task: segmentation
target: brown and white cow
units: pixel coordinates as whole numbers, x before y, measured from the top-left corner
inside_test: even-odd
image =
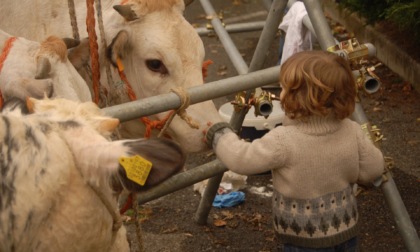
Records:
[[[127,240],[125,227],[121,225],[117,212],[117,203],[110,185],[110,178],[114,177],[113,182],[120,182],[126,188],[132,191],[139,191],[152,187],[180,170],[184,166],[185,157],[180,147],[172,141],[159,139],[147,140],[123,140],[110,142],[105,138],[118,124],[118,120],[103,116],[99,108],[91,102],[81,103],[60,99],[48,100],[37,100],[30,98],[28,105],[17,99],[12,99],[7,102],[0,118],[0,251],[62,251],[130,251]],[[153,165],[143,187],[127,178],[127,174],[132,174],[131,169],[143,169],[141,162],[149,162]],[[140,158],[144,161],[132,161],[133,157]],[[33,114],[25,114],[26,111],[33,111]],[[135,167],[125,167],[128,163]],[[141,170],[136,171],[143,174]]]
[[[188,88],[203,84],[202,66],[204,57],[204,45],[193,27],[187,22],[183,16],[185,5],[182,0],[102,0],[102,14],[108,49],[107,56],[102,43],[98,37],[101,72],[101,82],[108,89],[114,85],[121,82],[116,68],[112,68],[113,83],[107,83],[104,61],[109,60],[115,67],[118,57],[124,66],[125,73],[132,87],[137,99],[170,92],[174,88]],[[68,4],[60,0],[49,0],[43,1],[23,0],[5,2],[0,9],[0,28],[16,35],[39,41],[51,34],[61,37],[70,37],[72,33]],[[208,122],[222,121],[212,101],[208,101],[190,106],[186,112],[199,123],[199,129],[191,129],[180,117],[175,117],[167,131],[171,138],[179,143],[186,152],[203,151],[206,147],[202,140],[202,130],[207,128]],[[146,127],[137,119],[123,124],[121,132],[124,137],[129,138],[143,136]],[[83,38],[87,37],[86,26],[86,0],[75,0],[75,11],[77,15],[78,30]],[[167,113],[161,113],[149,117],[153,120],[166,118]],[[120,99],[127,100],[125,96]],[[98,28],[96,33],[100,34]]]

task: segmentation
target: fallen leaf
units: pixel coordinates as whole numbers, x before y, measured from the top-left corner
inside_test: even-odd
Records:
[[[227,71],[218,71],[217,74],[219,76],[225,76],[227,73]]]
[[[149,217],[153,215],[153,211],[152,208],[142,208],[138,210],[138,214],[137,219],[142,222],[143,222],[148,219],[149,219]]]
[[[177,227],[172,227],[174,228],[169,228],[162,231],[161,230],[161,234],[167,234],[176,232],[178,229]]]
[[[253,221],[257,221],[260,222],[262,218],[262,215],[258,213],[256,214],[255,215],[255,216],[253,220]]]
[[[411,84],[409,83],[405,83],[402,89],[402,91],[407,92],[409,92],[413,90],[413,88]]]
[[[219,70],[227,70],[227,66],[225,65],[220,65],[218,69]]]
[[[227,226],[231,228],[237,228],[239,225],[239,223],[237,219],[233,219],[227,222]]]
[[[273,242],[274,241],[274,237],[266,237],[265,240],[268,241]]]
[[[221,214],[225,217],[222,219],[228,220],[233,218],[235,216],[229,211],[221,211]]]
[[[123,222],[127,222],[131,221],[132,218],[131,217],[126,215],[122,215],[121,217]]]
[[[237,6],[241,4],[241,0],[233,0],[233,3],[232,4]]]
[[[217,219],[213,221],[214,226],[218,227],[222,227],[226,226],[227,222],[226,224],[226,221],[219,219]]]

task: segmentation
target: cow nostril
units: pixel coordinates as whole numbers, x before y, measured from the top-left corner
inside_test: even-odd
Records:
[[[168,71],[166,67],[161,60],[153,59],[149,60],[146,60],[146,66],[147,66],[149,70],[162,74],[168,74]]]

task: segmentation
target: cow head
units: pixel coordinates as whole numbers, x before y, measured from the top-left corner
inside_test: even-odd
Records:
[[[202,67],[204,56],[204,47],[202,41],[193,27],[183,17],[184,4],[181,0],[161,1],[150,0],[146,1],[131,0],[124,5],[115,6],[114,20],[118,20],[118,14],[120,19],[120,24],[115,26],[112,42],[108,48],[108,58],[116,68],[119,60],[124,65],[125,73],[138,99],[170,92],[174,88],[181,88],[185,89],[204,84],[202,72]],[[212,101],[207,101],[202,103],[193,105],[187,109],[187,113],[201,125],[199,129],[191,129],[187,123],[176,117],[168,128],[167,132],[173,140],[177,141],[187,152],[203,151],[206,147],[202,141],[202,131],[207,127],[209,122],[216,122],[221,120]],[[126,123],[123,127],[123,132],[128,133],[124,136],[132,136],[144,131],[136,120],[137,125]],[[168,113],[162,113],[151,116],[151,119],[163,119]]]
[[[38,100],[30,97],[27,101],[27,110],[37,116],[41,116],[46,120],[58,123],[58,130],[67,143],[75,158],[75,163],[81,170],[85,178],[94,184],[98,184],[102,181],[111,181],[114,190],[122,189],[118,186],[121,185],[131,191],[139,191],[148,189],[160,183],[164,180],[181,170],[185,162],[185,155],[179,146],[171,140],[161,139],[147,139],[108,141],[105,137],[111,134],[119,124],[118,119],[111,118],[104,115],[95,103],[89,102],[82,103],[64,99],[48,99]],[[127,167],[122,163],[121,159],[125,159],[129,160],[135,157],[145,160],[151,164],[151,170],[143,185],[129,177],[130,169],[140,169],[144,167]],[[9,106],[18,107],[14,102]]]
[[[10,45],[9,52],[3,66],[0,76],[0,88],[5,99],[12,97],[16,97],[23,99],[30,97],[41,98],[45,96],[52,97],[50,96],[66,97],[74,100],[87,101],[92,100],[86,83],[80,76],[72,65],[67,59],[67,49],[78,44],[75,40],[63,40],[52,36],[40,43],[21,38],[17,38]],[[1,31],[0,36],[1,44],[13,37]]]

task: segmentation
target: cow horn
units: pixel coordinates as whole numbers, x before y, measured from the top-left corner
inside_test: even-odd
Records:
[[[137,15],[132,8],[132,5],[114,5],[113,8],[123,17],[128,21],[132,21],[138,19],[138,17]]]
[[[66,45],[67,49],[70,49],[75,47],[79,45],[80,44],[80,40],[75,39],[71,38],[64,38],[62,39]]]
[[[185,7],[186,6],[187,6],[193,2],[195,0],[184,0]]]
[[[43,79],[48,78],[48,76],[51,70],[51,65],[50,61],[46,58],[44,57],[40,57],[37,62],[37,66],[35,79]]]

